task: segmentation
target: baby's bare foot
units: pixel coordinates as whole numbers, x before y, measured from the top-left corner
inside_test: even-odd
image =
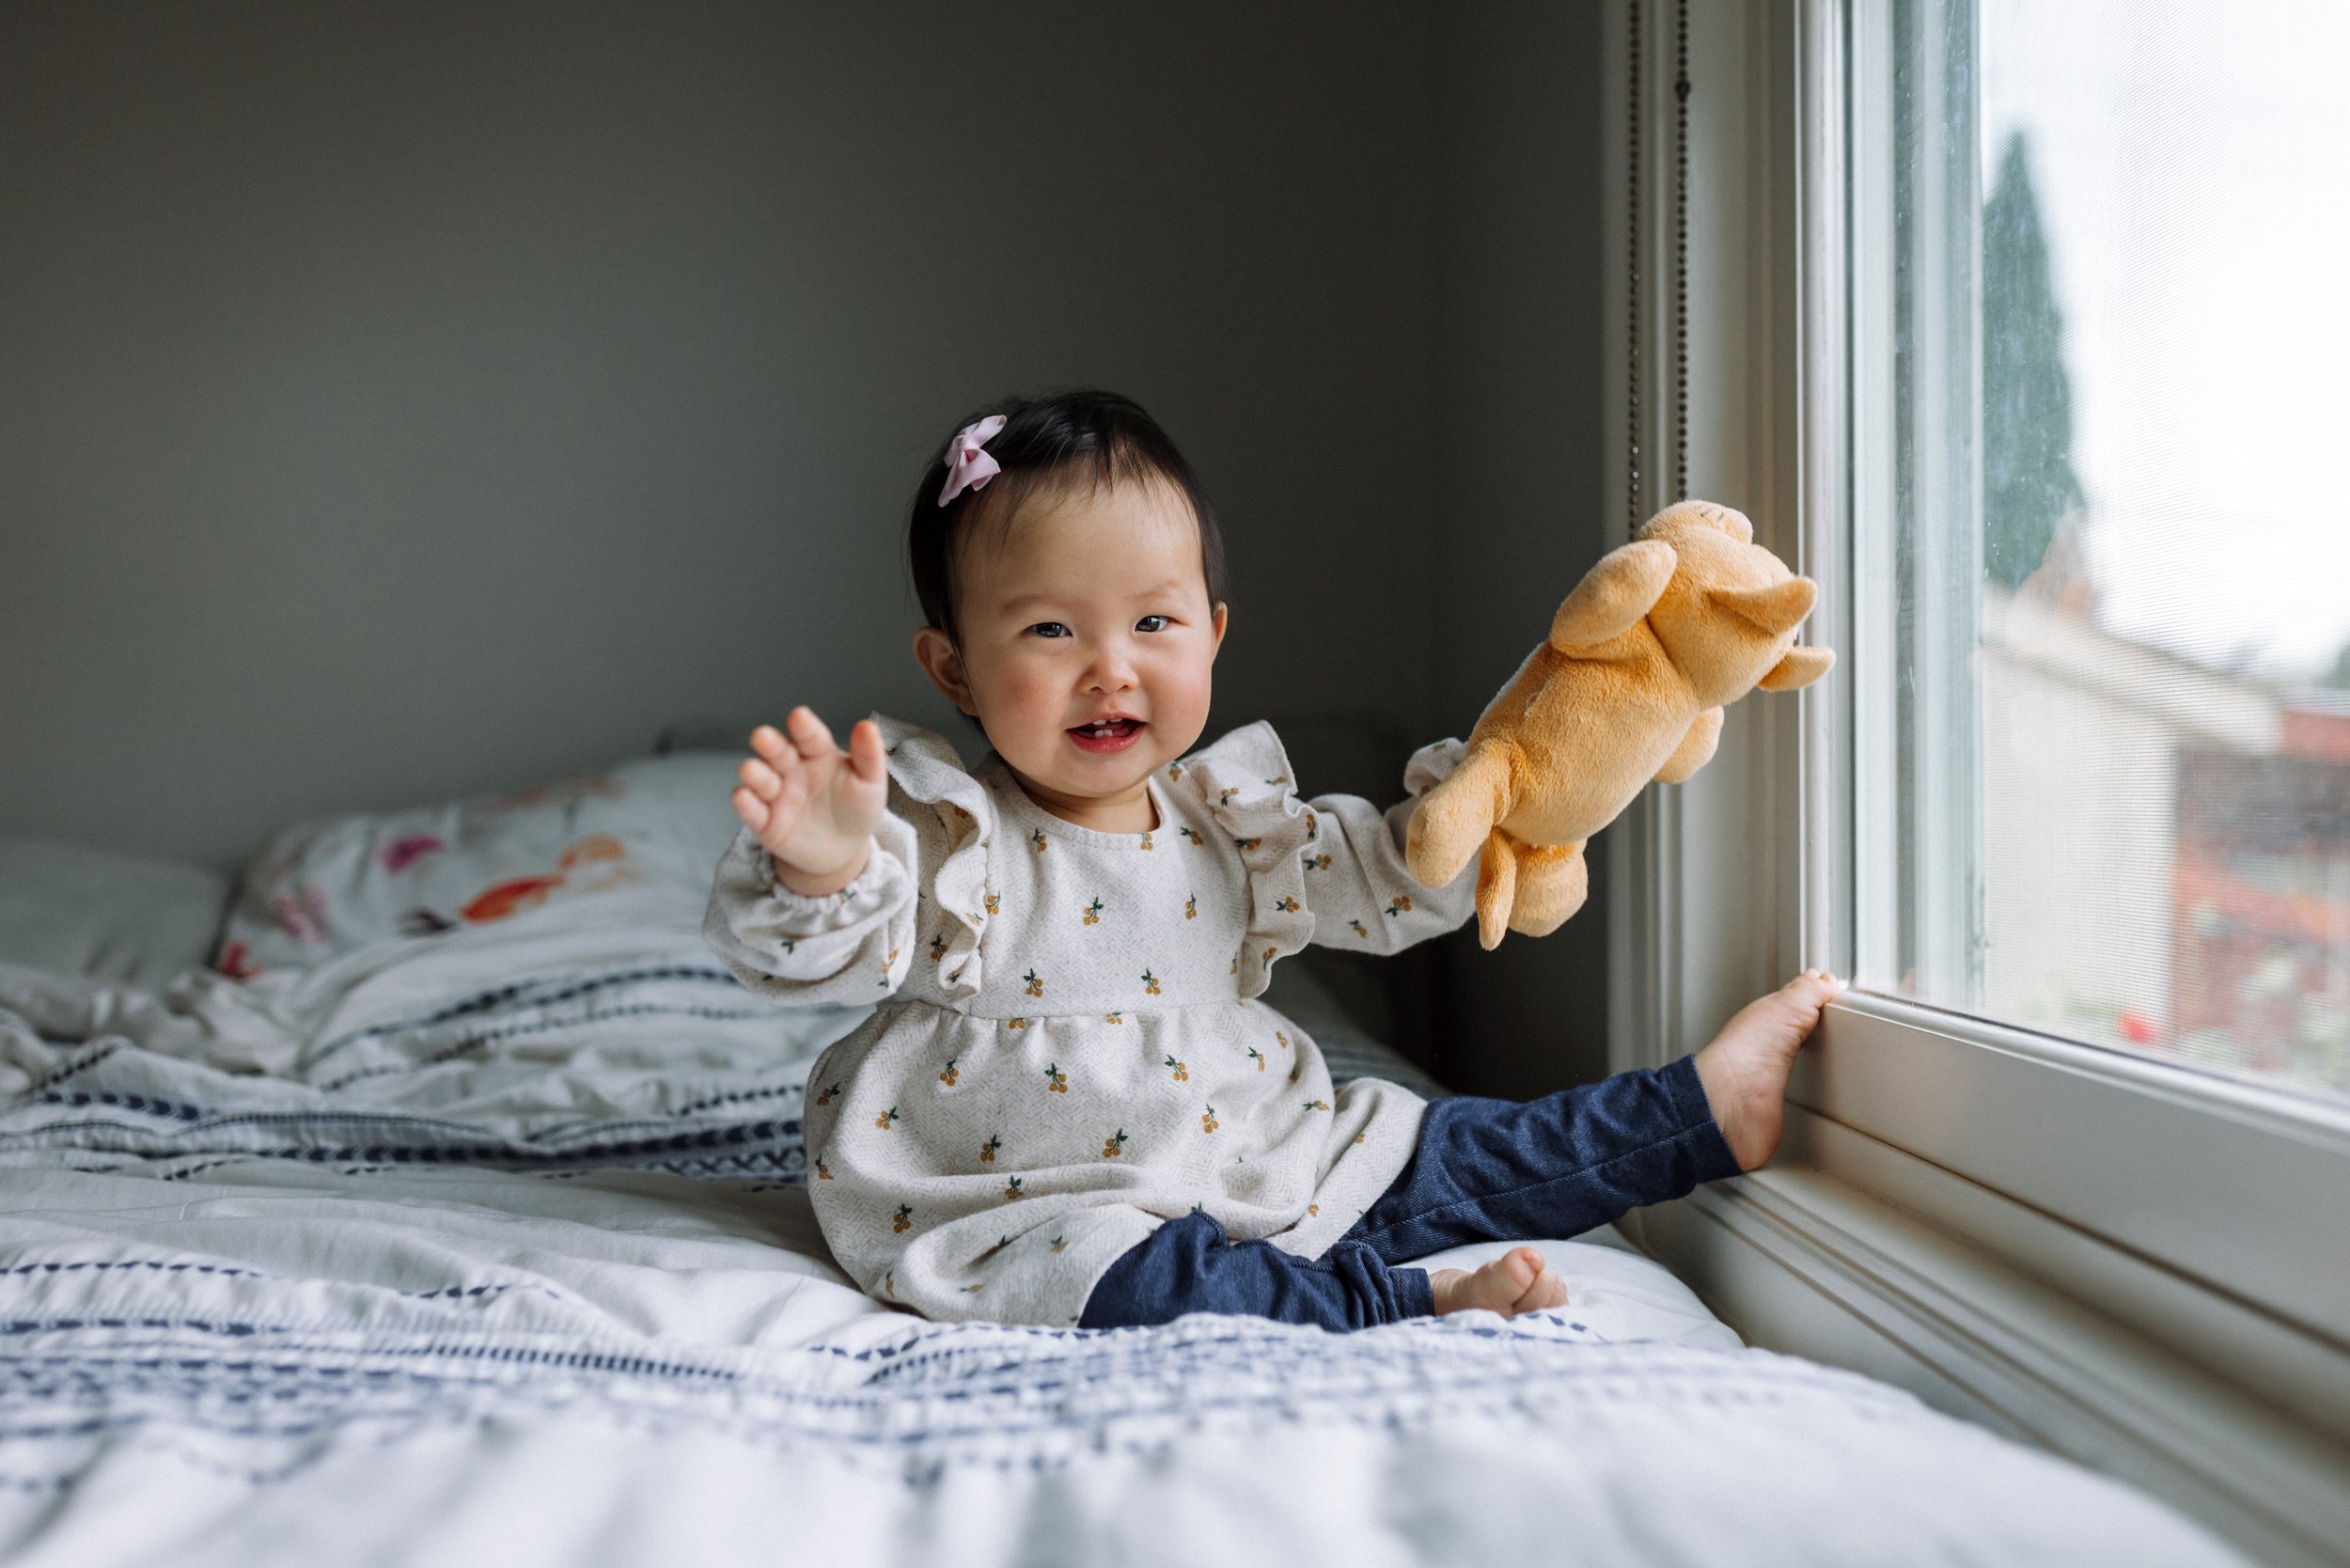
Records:
[[[1694,1059],[1711,1111],[1742,1171],[1762,1165],[1776,1149],[1783,1125],[1785,1090],[1796,1052],[1816,1026],[1822,1010],[1841,988],[1840,982],[1824,971],[1809,968],[1799,977],[1742,1009]]]
[[[1440,1315],[1468,1309],[1492,1310],[1505,1317],[1566,1305],[1567,1293],[1564,1281],[1549,1270],[1543,1255],[1532,1247],[1520,1247],[1477,1270],[1443,1269],[1429,1271],[1435,1313]]]

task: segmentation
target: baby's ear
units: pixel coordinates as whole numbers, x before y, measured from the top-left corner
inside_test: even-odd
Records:
[[[951,640],[944,631],[934,626],[925,626],[916,633],[914,641],[914,653],[917,663],[937,689],[967,715],[972,712],[967,679],[959,655]]]

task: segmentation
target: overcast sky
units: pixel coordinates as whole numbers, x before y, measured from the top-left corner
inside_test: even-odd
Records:
[[[2282,673],[2324,667],[2350,636],[2350,0],[1985,0],[1982,8],[1984,170],[1991,179],[2012,131],[2027,129],[2052,257],[2073,389],[2074,461],[2092,507],[2089,551],[2104,621],[2117,631],[2212,660],[2248,653]]]

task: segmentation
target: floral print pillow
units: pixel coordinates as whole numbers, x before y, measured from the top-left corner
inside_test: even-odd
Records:
[[[340,816],[296,824],[274,835],[244,869],[212,964],[221,973],[243,980],[273,970],[306,967],[376,943],[446,938],[627,888],[677,896],[681,920],[698,921],[716,863],[731,840],[735,823],[728,798],[740,759],[733,753],[689,752],[627,760],[609,769],[509,792],[386,813]],[[626,918],[644,918],[641,901],[628,901]]]

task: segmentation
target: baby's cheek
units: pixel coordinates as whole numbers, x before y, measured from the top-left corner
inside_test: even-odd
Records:
[[[1163,719],[1204,725],[1212,697],[1212,670],[1207,659],[1185,659],[1167,671],[1160,684]]]
[[[1008,670],[995,685],[980,693],[979,714],[993,747],[1016,768],[1026,770],[1048,767],[1058,755],[1069,699],[1068,682],[1014,674]]]
[[[1040,694],[1046,683],[1046,673],[1015,657],[971,669],[971,684],[974,699],[982,718],[1014,724],[1036,711]]]
[[[1066,706],[1065,683],[1056,680],[1050,672],[1033,669],[1018,671],[1005,685],[1000,698],[1006,721],[1017,726],[1058,730],[1060,717]]]

